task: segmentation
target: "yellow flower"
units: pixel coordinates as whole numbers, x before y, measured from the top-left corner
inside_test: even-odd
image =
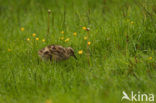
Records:
[[[60,37],[61,40],[64,40],[64,37]]]
[[[134,22],[132,21],[129,23],[134,24]]]
[[[34,37],[37,35],[34,33],[31,35]]]
[[[48,101],[47,99],[45,103],[52,103],[52,100],[48,99]]]
[[[40,38],[36,38],[37,42],[39,39]]]
[[[87,40],[89,38],[86,36],[85,35],[84,40]]]
[[[61,31],[61,34],[64,34],[64,31]]]
[[[24,31],[24,27],[21,27],[21,31]]]
[[[75,32],[72,34],[75,36],[77,36],[77,33]]]
[[[45,39],[42,39],[42,42],[45,42]]]
[[[83,31],[84,30],[88,29],[86,27],[82,27]]]
[[[81,49],[79,52],[78,50],[78,54],[80,54],[80,56],[83,52]]]
[[[90,45],[92,43],[90,41],[86,44]]]
[[[150,60],[152,60],[152,57],[147,58]]]
[[[64,40],[66,41],[64,42],[68,42],[70,39],[70,38],[68,38]]]
[[[27,38],[27,41],[30,41],[30,38]]]
[[[8,52],[11,52],[11,49],[8,49]]]

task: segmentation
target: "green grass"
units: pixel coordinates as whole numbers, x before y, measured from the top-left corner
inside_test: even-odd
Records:
[[[156,4],[155,0],[63,0],[0,0],[0,103],[46,103],[47,100],[51,100],[51,103],[121,103],[122,91],[126,91],[130,95],[130,91],[145,93],[151,93],[156,94],[156,17]],[[49,44],[58,44],[66,47],[71,46],[75,51],[78,60],[71,58],[66,61],[56,63],[44,62],[40,62],[38,65],[37,58],[38,60],[37,51],[40,49]],[[83,25],[90,28],[90,36],[88,41],[92,41],[89,47],[91,64],[89,67],[87,56],[87,41],[82,38],[87,35],[86,31],[82,30]],[[47,37],[48,13],[49,8],[52,12],[50,19],[50,32]],[[65,39],[70,38],[69,42],[65,42],[59,39],[62,35]],[[37,41],[33,38],[32,33],[36,33],[36,37],[38,37],[40,41]],[[83,54],[79,56],[78,51],[83,49]],[[77,32],[77,37],[73,36],[73,32]],[[24,26],[24,31],[19,30]],[[30,41],[25,40],[30,37]],[[59,33],[63,30],[64,34]],[[42,39],[46,40],[43,44]],[[9,53],[8,49],[12,50]],[[127,103],[130,101],[124,100]]]

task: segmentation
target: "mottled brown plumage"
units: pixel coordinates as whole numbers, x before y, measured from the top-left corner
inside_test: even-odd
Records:
[[[74,53],[74,50],[70,47],[65,48],[59,45],[51,45],[47,46],[44,48],[38,51],[39,58],[40,56],[41,58],[41,59],[46,60],[50,60],[53,61],[51,60],[55,61],[59,61],[68,59],[71,55],[72,56],[76,59],[77,59]]]

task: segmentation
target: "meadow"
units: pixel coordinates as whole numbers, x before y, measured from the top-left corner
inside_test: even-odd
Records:
[[[122,103],[129,103],[128,99],[121,101],[123,91],[130,95],[131,91],[143,93],[151,93],[156,94],[156,4],[155,0],[0,0],[0,103]],[[71,46],[74,50],[78,60],[71,58],[68,60],[60,62],[38,61],[38,51],[49,44],[58,44],[67,47]],[[88,31],[85,29],[87,28],[91,29]]]

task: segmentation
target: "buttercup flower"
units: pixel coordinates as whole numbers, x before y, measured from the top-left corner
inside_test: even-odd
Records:
[[[89,45],[92,43],[90,42],[86,43]]]
[[[68,38],[64,40],[66,41],[64,42],[68,42],[70,39],[70,38]]]
[[[86,36],[85,35],[84,40],[87,40],[88,37]]]
[[[24,27],[21,27],[21,31],[24,31]]]
[[[75,32],[72,34],[75,36],[77,36],[77,33]]]
[[[52,103],[52,100],[48,99],[48,101],[47,99],[45,103]]]
[[[27,38],[27,41],[30,41],[30,38]]]
[[[134,22],[132,21],[129,23],[134,24]]]
[[[36,38],[37,42],[39,39],[40,38]]]
[[[83,52],[81,49],[79,52],[78,50],[78,54],[80,54],[80,56]]]
[[[64,37],[60,37],[61,40],[64,40]]]
[[[152,57],[147,58],[150,60],[152,60]]]
[[[83,31],[84,30],[88,29],[86,27],[82,27]]]
[[[61,31],[61,34],[64,34],[64,31]]]
[[[42,39],[42,42],[45,42],[45,39]]]
[[[34,37],[37,35],[34,33],[31,35]]]
[[[8,52],[11,52],[11,49],[8,49]]]

